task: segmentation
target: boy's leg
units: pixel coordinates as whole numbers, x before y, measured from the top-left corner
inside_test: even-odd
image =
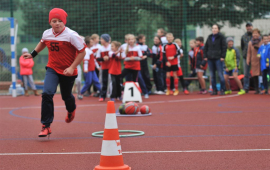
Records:
[[[206,90],[205,81],[203,77],[203,72],[197,72],[197,76],[200,84],[201,85],[201,89],[202,91]]]
[[[86,72],[88,73],[84,73],[85,81],[85,83],[83,87],[80,92],[80,94],[84,94],[88,89],[90,86],[92,82],[92,77],[91,72]]]
[[[179,87],[178,86],[179,82],[177,74],[177,71],[173,71],[174,83],[175,90],[174,95],[178,95],[179,91]]]
[[[117,94],[116,87],[116,79],[115,75],[111,75],[112,88],[112,92],[110,98],[116,98],[116,92]]]
[[[221,95],[223,90],[224,93],[226,90],[225,83],[224,74],[223,76],[224,61],[218,60],[216,60],[215,64],[216,62],[216,67],[218,74],[220,82],[221,87],[220,91],[221,89]]]
[[[76,76],[67,76],[59,75],[60,90],[62,98],[62,100],[64,100],[66,108],[66,110],[69,112],[67,113],[72,113],[76,108],[75,99],[72,93],[72,89]]]
[[[166,84],[167,90],[166,95],[169,95],[171,90],[170,87],[170,83],[171,83],[170,79],[171,75],[170,77],[170,71],[167,71],[166,74]]]
[[[170,76],[170,89],[172,90],[177,88],[174,86],[174,82],[175,80],[173,76]]]
[[[24,88],[27,92],[28,88],[28,84],[27,79],[28,81],[27,75],[23,75],[23,77],[22,75],[23,79]]]
[[[92,71],[94,72],[91,72],[92,76],[92,81],[94,85],[95,88],[99,91],[101,91],[101,85],[97,76],[96,72]]]
[[[140,70],[138,73],[138,82],[142,91],[144,94],[144,95],[148,95],[148,90],[143,79]]]
[[[250,74],[250,65],[247,65],[246,60],[247,59],[243,59],[244,71],[244,88],[248,93],[250,82],[250,76],[249,78]]]
[[[268,91],[268,80],[267,79],[268,69],[264,69],[266,70],[263,70],[263,85],[265,89],[265,91]]]
[[[234,79],[238,86],[240,90],[243,89],[243,86],[241,82],[238,77],[238,72],[233,72],[233,75]]]
[[[116,92],[117,90],[116,97],[122,98],[121,97],[121,88],[120,79],[120,75],[115,75],[116,85]]]
[[[226,89],[226,90],[230,90],[230,85],[228,81],[229,81],[229,75],[228,74],[224,74],[225,83]]]
[[[181,85],[183,89],[183,92],[186,88],[184,80],[183,75],[178,77],[180,81]]]
[[[139,76],[139,71],[137,70],[132,70],[132,78],[133,82],[138,82]]]
[[[53,122],[54,116],[54,110],[53,97],[56,91],[58,83],[59,83],[59,75],[52,69],[48,67],[47,68],[46,73],[44,81],[44,89],[42,94],[42,98],[41,115],[41,123],[46,126],[44,127],[49,127],[52,122]]]
[[[101,94],[101,98],[105,99],[106,97],[107,92],[108,78],[108,69],[104,69],[106,70],[102,70],[102,83]]]
[[[215,65],[215,61],[213,60],[208,60],[208,64],[210,72],[211,79],[212,89],[213,87],[213,92],[217,92],[216,82],[215,73],[216,69]]]
[[[28,76],[28,81],[32,89],[32,90],[36,90],[36,88],[33,78],[33,76],[31,75]]]

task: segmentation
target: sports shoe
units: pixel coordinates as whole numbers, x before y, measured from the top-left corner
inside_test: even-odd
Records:
[[[83,95],[77,95],[78,100],[82,100],[83,99]]]
[[[88,97],[92,94],[88,92],[88,91],[84,93],[83,96]]]
[[[166,94],[166,95],[170,95],[171,93],[171,91],[167,89]]]
[[[105,99],[103,98],[99,98],[100,103],[101,102],[105,101]]]
[[[114,101],[115,103],[115,98],[111,98],[110,101]]]
[[[212,87],[211,89],[210,87],[208,90],[209,93],[212,93],[213,91]]]
[[[150,95],[146,94],[145,93],[144,98],[148,99],[146,98],[149,98],[149,96]]]
[[[70,123],[72,120],[73,122],[73,120],[75,116],[75,112],[76,108],[74,111],[70,113],[68,111],[66,118],[65,119],[66,123]]]
[[[39,137],[46,137],[46,136],[51,134],[51,128],[49,127],[45,127],[45,125],[42,125],[42,129],[38,136]]]
[[[226,92],[225,90],[225,95],[231,94],[232,92],[232,90],[227,90]]]
[[[222,96],[226,94],[225,93],[224,91],[220,91],[220,94],[218,95]]]
[[[212,91],[211,95],[217,95],[217,91]]]
[[[201,91],[201,94],[205,94],[209,93],[205,90]]]
[[[158,91],[156,94],[162,95],[166,94],[162,91]]]
[[[179,91],[177,90],[175,90],[173,94],[175,96],[179,94]]]
[[[186,88],[184,91],[184,94],[188,95],[189,93],[189,92]]]
[[[238,95],[241,95],[246,94],[245,90],[243,89],[241,89],[238,93]]]
[[[269,95],[268,90],[265,90],[264,94]]]

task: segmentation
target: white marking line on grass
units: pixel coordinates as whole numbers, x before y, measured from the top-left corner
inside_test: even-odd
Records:
[[[173,151],[127,151],[122,153],[125,154],[135,154],[160,153],[202,153],[219,152],[251,152],[266,151],[270,151],[270,149],[235,149],[231,150],[191,150]],[[0,153],[0,156],[11,156],[28,155],[82,155],[86,154],[88,155],[101,154],[101,152],[63,152],[59,153]]]
[[[210,100],[218,99],[229,98],[238,96],[240,95],[236,94],[234,95],[224,96],[216,97],[204,98],[188,99],[178,100],[160,101],[156,101],[142,102],[145,104],[154,104],[170,102],[170,103],[173,102],[186,102],[193,101]],[[24,109],[39,109],[42,107],[38,106],[29,106],[24,107],[14,107],[4,108],[0,108],[0,110],[4,110],[19,109],[17,108]],[[77,105],[80,107],[92,107],[107,106],[107,104],[90,104],[86,105]],[[55,106],[55,108],[65,108],[65,106]]]

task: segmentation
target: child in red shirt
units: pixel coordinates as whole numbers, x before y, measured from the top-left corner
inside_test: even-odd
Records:
[[[121,43],[120,43],[116,41],[112,41],[111,46],[111,51],[109,52],[109,56],[111,61],[111,65],[109,69],[109,73],[111,76],[112,86],[111,101],[115,101],[116,98],[119,98],[121,101],[121,86],[120,82],[121,72],[121,58],[122,60],[121,54],[122,50],[120,49]]]
[[[170,86],[170,74],[171,70],[173,72],[174,82],[175,91],[174,91],[173,95],[177,95],[179,94],[178,85],[178,80],[177,71],[179,70],[178,63],[178,55],[181,55],[179,46],[175,43],[173,42],[174,38],[172,33],[168,33],[167,32],[166,37],[168,41],[168,44],[164,45],[163,48],[163,57],[164,57],[167,68],[166,69],[166,80],[167,88],[166,95],[170,95],[171,91]]]
[[[85,45],[83,39],[74,31],[65,26],[66,22],[67,14],[63,9],[55,8],[50,11],[49,16],[49,22],[52,28],[45,31],[44,32],[41,40],[36,47],[31,53],[24,54],[24,58],[33,58],[47,46],[49,53],[49,59],[48,63],[46,67],[46,73],[44,83],[44,89],[42,95],[41,122],[43,124],[41,132],[39,133],[39,137],[45,137],[51,134],[51,130],[50,125],[53,121],[54,115],[54,110],[53,97],[56,92],[58,84],[60,84],[60,87],[62,98],[65,102],[66,107],[67,111],[67,115],[65,119],[66,123],[70,123],[74,119],[76,106],[74,97],[72,94],[72,88],[74,84],[75,79],[77,76],[77,65],[79,65],[83,59],[85,55]]]

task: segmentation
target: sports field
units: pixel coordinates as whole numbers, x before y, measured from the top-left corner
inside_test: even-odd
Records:
[[[140,130],[145,132],[145,136],[126,138],[121,138],[124,162],[134,170],[235,170],[270,170],[270,125],[269,96],[249,94],[241,96],[236,94],[225,96],[198,95],[194,93],[190,95],[166,96],[151,95],[149,99],[143,99],[143,104],[149,105],[153,115],[144,117],[117,117],[119,130]],[[95,138],[90,135],[94,132],[103,130],[106,112],[106,102],[98,102],[96,98],[90,97],[80,101],[76,101],[77,105],[76,116],[73,122],[69,124],[65,123],[66,110],[59,94],[54,96],[55,105],[55,118],[51,127],[52,131],[50,138],[37,138],[41,129],[40,114],[41,97],[20,97],[14,98],[0,95],[1,114],[0,125],[0,170],[20,170],[24,169],[35,170],[47,169],[52,170],[72,169],[79,170],[90,170],[99,164],[102,138]],[[116,109],[121,103],[115,102]]]

